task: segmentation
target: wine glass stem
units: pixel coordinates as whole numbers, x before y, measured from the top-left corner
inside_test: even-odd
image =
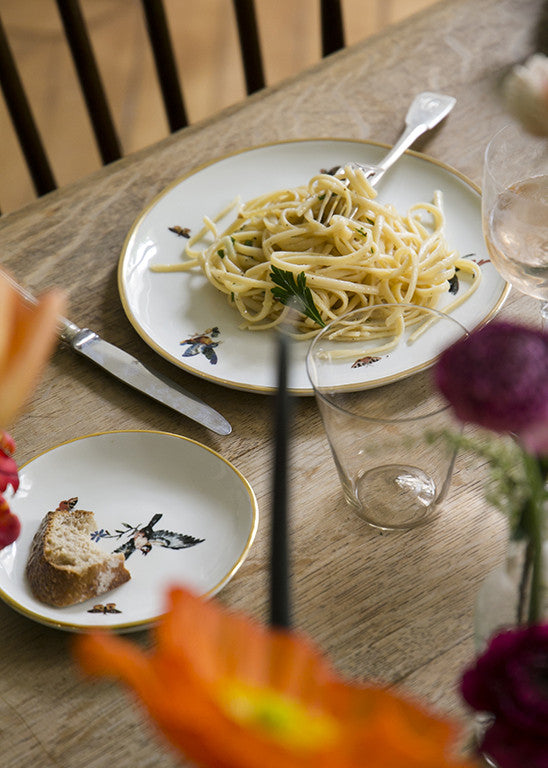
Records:
[[[543,331],[548,331],[548,301],[540,301],[540,307],[542,327]]]

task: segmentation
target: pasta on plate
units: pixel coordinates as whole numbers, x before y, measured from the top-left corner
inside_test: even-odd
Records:
[[[207,278],[241,315],[244,328],[261,331],[288,321],[295,336],[306,339],[314,336],[320,328],[349,311],[382,303],[408,303],[435,308],[449,291],[450,283],[457,270],[468,277],[465,290],[442,308],[450,312],[476,289],[481,278],[480,268],[473,261],[463,258],[446,243],[441,192],[435,192],[431,203],[419,202],[402,215],[392,205],[380,203],[374,190],[361,169],[348,165],[342,178],[332,172],[320,172],[305,185],[265,194],[243,203],[236,201],[213,219],[205,217],[203,228],[189,239],[183,262],[176,265],[152,267],[157,271],[177,271],[200,267]],[[220,232],[217,224],[236,208],[237,213],[227,227]],[[413,316],[406,312],[405,324],[413,324]]]

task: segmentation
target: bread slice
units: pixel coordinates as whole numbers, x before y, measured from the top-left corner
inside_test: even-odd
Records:
[[[58,509],[47,513],[33,539],[26,568],[27,577],[33,593],[37,599],[44,603],[57,607],[69,606],[103,594],[128,581],[132,577],[126,568],[123,554],[103,552],[91,539],[91,534],[98,529],[93,512],[73,508],[79,499],[74,498],[60,503]]]

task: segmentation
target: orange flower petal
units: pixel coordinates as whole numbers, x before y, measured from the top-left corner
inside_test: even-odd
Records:
[[[175,587],[170,593],[170,609],[158,630],[157,636],[159,649],[164,653],[173,655],[174,663],[184,666],[191,675],[195,674],[211,680],[221,677],[242,679],[251,684],[269,686],[296,695],[307,689],[307,697],[314,698],[312,692],[320,679],[331,679],[333,674],[330,665],[308,641],[296,633],[270,630],[236,612],[222,613],[212,600],[207,602]],[[182,637],[181,626],[185,626],[190,629]],[[269,647],[269,653],[265,655],[265,647]]]
[[[145,683],[148,687],[151,683],[150,660],[146,654],[133,644],[116,636],[102,632],[93,632],[78,637],[74,645],[75,658],[85,674],[92,676],[101,676],[119,678],[133,686],[137,685],[142,678],[147,678]]]
[[[368,768],[466,768],[466,763],[450,759],[448,752],[453,732],[447,724],[396,695],[379,688],[348,684],[335,674],[330,665],[311,643],[294,633],[269,630],[242,615],[226,611],[213,601],[207,602],[178,587],[170,591],[170,606],[158,628],[156,649],[146,654],[134,648],[128,641],[96,635],[77,639],[78,657],[85,671],[118,676],[134,689],[163,734],[184,755],[204,768],[362,768],[366,755]]]
[[[17,297],[16,293],[8,282],[0,275],[0,375],[2,375],[7,368],[7,361],[9,360],[12,343],[14,322],[17,301]]]
[[[49,291],[40,298],[35,306],[29,305],[0,275],[0,301],[6,301],[0,313],[0,426],[7,427],[13,422],[32,392],[52,351],[56,339],[57,317],[63,312],[65,303],[64,294],[56,290]]]

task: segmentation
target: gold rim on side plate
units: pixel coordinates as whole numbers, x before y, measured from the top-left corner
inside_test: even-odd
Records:
[[[235,466],[216,451],[193,439],[174,433],[157,430],[146,430],[133,429],[129,430],[110,430],[92,433],[67,440],[41,452],[19,467],[19,472],[41,457],[54,451],[63,446],[95,437],[118,434],[150,434],[176,438],[192,444],[212,454],[228,466],[236,475],[247,492],[251,505],[252,520],[249,534],[242,552],[232,567],[219,582],[200,596],[204,598],[210,597],[220,591],[225,584],[233,577],[245,560],[253,542],[258,528],[259,513],[257,500],[254,492],[249,482]],[[41,624],[58,629],[82,632],[99,629],[96,624],[75,624],[66,621],[50,619],[22,605],[0,586],[0,598],[8,605],[19,613]],[[108,625],[108,630],[119,631],[127,631],[137,628],[144,629],[151,626],[160,620],[163,613],[156,616],[138,621],[117,623]]]

